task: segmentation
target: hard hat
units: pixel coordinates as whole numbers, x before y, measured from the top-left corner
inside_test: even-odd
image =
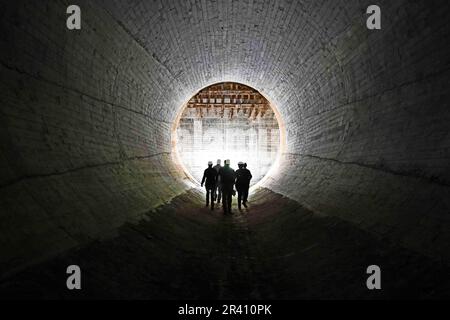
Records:
[[[238,165],[244,165],[244,164],[241,160],[240,162],[239,160]]]
[[[212,161],[208,161],[208,165],[212,165],[214,163]]]
[[[230,165],[230,161],[228,158],[226,161],[225,159],[225,164]]]

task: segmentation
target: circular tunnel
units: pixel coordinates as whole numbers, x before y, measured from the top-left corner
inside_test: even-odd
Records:
[[[383,17],[381,30],[367,30],[365,11],[369,1],[245,1],[239,2],[201,1],[78,1],[82,12],[82,30],[69,30],[65,27],[66,1],[38,3],[23,0],[1,5],[1,50],[0,201],[0,292],[2,297],[61,297],[192,298],[327,298],[440,297],[449,295],[450,224],[449,209],[449,78],[450,54],[448,24],[449,7],[440,2],[380,1]],[[251,194],[249,209],[228,217],[203,210],[203,195],[186,175],[174,150],[174,127],[182,107],[200,89],[222,82],[238,82],[254,87],[275,106],[285,134],[278,165]],[[65,266],[78,263],[84,271],[84,290],[80,293],[69,292],[54,279],[65,278]],[[368,291],[365,285],[366,267],[375,264],[383,268],[383,292]]]

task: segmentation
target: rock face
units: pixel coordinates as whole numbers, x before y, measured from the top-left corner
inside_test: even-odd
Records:
[[[1,5],[0,66],[1,70],[0,155],[0,273],[5,277],[20,269],[68,250],[114,234],[126,222],[139,221],[148,211],[163,205],[192,187],[172,154],[173,126],[182,105],[198,90],[216,82],[233,81],[253,86],[278,107],[283,122],[286,143],[279,168],[266,180],[264,187],[298,202],[313,212],[338,218],[408,249],[441,261],[450,262],[449,208],[450,160],[449,110],[450,46],[448,26],[449,7],[446,1],[378,1],[382,14],[382,30],[367,30],[365,10],[370,1],[271,1],[233,2],[213,1],[191,4],[185,1],[78,1],[82,14],[82,30],[68,30],[65,25],[67,1],[18,1]]]

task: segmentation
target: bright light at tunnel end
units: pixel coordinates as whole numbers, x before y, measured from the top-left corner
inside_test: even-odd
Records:
[[[241,82],[230,80],[214,82],[200,88],[191,94],[179,108],[171,130],[171,139],[172,143],[171,150],[172,159],[175,164],[184,174],[186,178],[184,182],[192,187],[200,188],[200,181],[192,175],[190,171],[185,165],[183,161],[183,156],[179,153],[177,131],[183,113],[190,99],[199,92],[212,85],[223,82],[230,82],[247,86],[256,90],[268,101],[277,121],[279,130],[278,151],[275,159],[270,167],[263,177],[256,183],[250,187],[250,192],[260,187],[264,186],[265,182],[278,172],[282,156],[285,151],[286,141],[285,126],[281,114],[276,106],[269,97],[262,93],[262,90],[257,89],[251,85]],[[222,166],[225,159],[230,159],[232,168],[236,170],[238,161],[242,161],[247,162],[249,170],[252,170],[252,163],[255,163],[256,157],[244,152],[234,151],[224,153],[220,148],[215,148],[211,150],[198,152],[199,160],[206,169],[208,161],[213,161],[214,166],[217,159],[222,159]]]

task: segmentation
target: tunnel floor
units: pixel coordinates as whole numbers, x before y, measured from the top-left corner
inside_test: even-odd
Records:
[[[197,190],[191,190],[175,198],[171,202],[148,213],[145,219],[136,224],[128,223],[120,229],[118,235],[112,238],[93,242],[84,247],[71,250],[44,263],[30,267],[0,282],[0,298],[5,299],[27,298],[50,299],[275,299],[372,299],[403,298],[450,298],[449,267],[369,234],[348,223],[336,218],[317,215],[305,209],[296,202],[262,188],[250,200],[249,209],[239,212],[236,208],[233,215],[224,216],[220,208],[212,211],[204,207],[202,193]],[[82,290],[69,291],[66,287],[66,267],[72,264],[80,265],[82,273]],[[366,286],[366,267],[373,264],[380,265],[382,272],[382,290],[368,290]]]

